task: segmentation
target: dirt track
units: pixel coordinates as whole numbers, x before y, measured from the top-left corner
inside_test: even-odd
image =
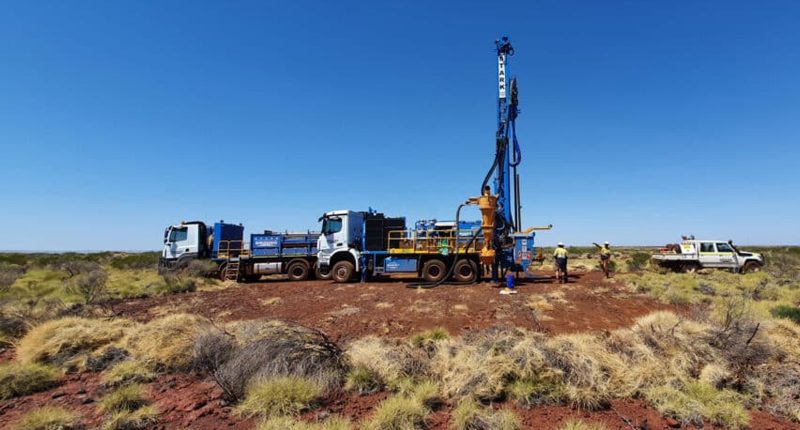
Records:
[[[409,289],[404,281],[392,280],[364,283],[336,284],[326,281],[289,282],[281,280],[239,285],[219,290],[127,301],[113,306],[118,315],[143,321],[172,312],[198,313],[218,321],[274,318],[293,321],[322,330],[337,341],[345,341],[371,334],[384,336],[401,337],[434,327],[444,327],[452,334],[459,334],[466,330],[506,324],[555,334],[612,329],[630,325],[636,318],[658,309],[686,310],[663,304],[643,295],[633,294],[617,281],[604,279],[599,271],[574,275],[569,284],[561,285],[555,283],[549,274],[541,274],[539,280],[518,286],[519,295],[501,296],[498,289],[487,283],[467,286],[445,285],[435,289]],[[536,313],[529,307],[529,303],[538,303]]]

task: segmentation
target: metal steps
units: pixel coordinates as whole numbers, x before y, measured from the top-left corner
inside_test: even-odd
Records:
[[[239,276],[239,267],[240,265],[238,260],[236,261],[230,261],[226,264],[225,268],[224,279],[227,280],[232,280],[238,282]]]

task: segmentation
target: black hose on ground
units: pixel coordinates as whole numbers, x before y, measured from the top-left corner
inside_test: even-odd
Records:
[[[428,289],[435,288],[444,284],[453,285],[464,285],[474,283],[480,278],[480,267],[476,268],[478,271],[475,282],[447,282],[456,267],[459,257],[460,210],[467,204],[463,203],[458,206],[456,213],[455,228],[456,233],[455,246],[455,252],[453,262],[445,276],[440,280],[436,282],[422,282],[407,284],[406,288],[423,289]],[[468,249],[482,231],[480,229],[475,232],[464,249]]]

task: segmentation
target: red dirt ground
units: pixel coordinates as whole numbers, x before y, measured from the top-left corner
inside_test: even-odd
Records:
[[[520,286],[517,296],[500,296],[499,290],[487,284],[468,286],[444,286],[431,290],[407,289],[400,280],[339,285],[324,281],[291,282],[281,281],[236,285],[225,289],[127,301],[114,304],[112,309],[121,316],[143,321],[174,312],[198,313],[218,321],[269,318],[289,320],[320,329],[340,343],[370,334],[400,338],[432,327],[444,327],[452,334],[459,334],[466,330],[506,324],[542,331],[553,334],[605,330],[628,326],[637,318],[658,309],[669,309],[688,314],[692,309],[670,306],[628,291],[620,282],[604,280],[598,271],[576,275],[568,285],[555,284],[550,275]],[[257,420],[239,418],[222,398],[222,393],[212,382],[189,374],[168,374],[149,384],[151,398],[160,415],[154,429],[186,428],[208,430],[225,428],[254,429]],[[667,429],[680,427],[679,423],[663,417],[643,400],[615,400],[607,410],[589,412],[564,406],[549,406],[524,409],[511,402],[495,405],[515,409],[526,429],[555,429],[569,419],[601,422],[611,429]],[[97,374],[66,375],[58,386],[47,391],[0,402],[0,428],[8,428],[23,414],[41,405],[59,405],[80,413],[87,428],[97,428],[104,421],[95,404],[105,393]],[[368,395],[337,394],[323,400],[323,407],[305,415],[305,419],[314,420],[330,414],[341,414],[356,422],[368,416],[376,405],[388,396],[385,392]],[[751,413],[751,429],[800,429],[800,425],[778,420],[766,413],[755,411]],[[430,415],[427,429],[444,430],[449,428],[451,406],[445,406]],[[526,303],[532,300],[546,303],[535,314]],[[0,362],[12,360],[14,351],[0,351]]]
[[[506,324],[555,334],[613,329],[630,325],[636,318],[662,308],[686,313],[690,310],[661,303],[646,296],[632,293],[619,282],[604,279],[599,271],[574,275],[570,284],[561,285],[554,283],[551,276],[541,275],[540,280],[519,286],[517,295],[501,296],[498,289],[487,283],[467,286],[446,285],[430,290],[405,288],[405,282],[394,280],[364,283],[334,284],[328,281],[310,281],[298,282],[278,281],[237,285],[227,289],[125,301],[114,305],[113,309],[118,315],[143,321],[172,312],[198,313],[217,321],[229,321],[265,318],[293,321],[322,330],[336,341],[345,341],[371,334],[396,337],[403,337],[429,328],[444,327],[452,334],[459,334],[466,330]],[[541,295],[558,292],[549,303],[552,308],[535,316],[525,302],[533,295]]]

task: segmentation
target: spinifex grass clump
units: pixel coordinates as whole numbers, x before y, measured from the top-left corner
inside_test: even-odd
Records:
[[[12,427],[13,430],[71,430],[80,428],[78,414],[61,407],[43,406],[32,410],[21,417]]]
[[[0,400],[3,400],[48,389],[56,385],[60,376],[60,372],[56,369],[50,366],[34,363],[25,364],[21,363],[12,362],[10,363],[0,364]]]
[[[485,407],[470,399],[463,399],[453,411],[451,428],[455,430],[516,430],[522,427],[519,419],[513,411],[505,409],[495,410],[490,407]]]
[[[134,358],[153,368],[177,370],[186,369],[192,364],[193,348],[196,339],[209,323],[206,319],[196,315],[186,314],[174,314],[153,320],[144,325],[140,325],[128,331],[122,345],[132,353]]]
[[[40,362],[61,365],[78,357],[119,340],[124,336],[127,331],[134,328],[137,324],[127,320],[121,319],[104,320],[75,317],[68,317],[60,319],[48,321],[33,328],[22,338],[17,347],[17,356],[20,361],[25,363]]]
[[[310,409],[321,396],[323,391],[321,387],[313,381],[297,377],[280,377],[272,379],[268,379],[258,382],[252,383],[247,390],[244,400],[237,407],[238,412],[246,416],[272,416],[295,415],[303,411]]]

